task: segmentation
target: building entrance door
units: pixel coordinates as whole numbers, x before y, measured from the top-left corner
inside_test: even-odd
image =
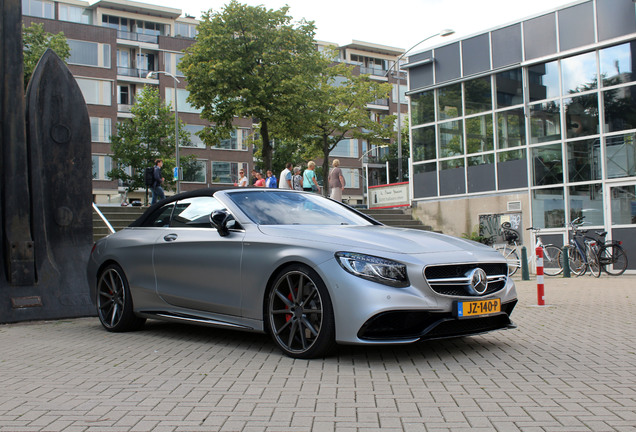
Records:
[[[618,241],[622,241],[622,246],[626,253],[628,258],[628,270],[636,271],[636,182],[627,182],[625,183],[615,183],[606,185],[606,194],[609,203],[606,215],[608,223],[608,230],[612,240]]]

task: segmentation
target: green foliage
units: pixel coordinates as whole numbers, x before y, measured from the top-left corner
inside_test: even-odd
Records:
[[[23,45],[24,67],[24,88],[26,88],[36,66],[39,60],[48,48],[52,49],[65,63],[70,56],[70,48],[65,37],[63,32],[52,34],[44,31],[43,24],[33,23],[29,28],[23,27]]]
[[[164,161],[163,172],[167,185],[175,184],[172,176],[166,174],[171,173],[175,165],[175,129],[174,116],[169,107],[162,103],[160,99],[158,89],[146,85],[138,95],[135,103],[131,109],[132,118],[118,123],[117,134],[111,137],[111,144],[113,163],[114,168],[107,174],[113,180],[117,179],[122,181],[129,192],[146,187],[144,181],[144,168],[154,165],[154,161],[158,158]],[[185,130],[180,121],[179,132],[179,141],[181,145],[191,145],[190,134]],[[180,158],[182,163],[186,162],[188,158]]]
[[[476,226],[474,230],[472,232],[468,233],[463,233],[462,236],[463,238],[484,244],[489,244],[490,238],[491,237],[484,236],[480,234],[479,226]]]
[[[202,109],[201,116],[217,125],[202,136],[208,145],[228,136],[231,130],[234,117],[255,118],[260,124],[261,151],[264,168],[272,168],[271,130],[276,130],[276,139],[299,136],[299,126],[305,123],[306,110],[301,109],[307,99],[306,82],[318,73],[322,59],[314,46],[314,26],[312,22],[292,23],[286,6],[278,10],[268,9],[262,6],[248,6],[233,0],[220,11],[205,12],[198,26],[196,42],[188,48],[179,66],[188,81],[189,103]]]
[[[310,89],[311,93],[307,101],[308,114],[311,118],[311,123],[307,124],[307,140],[312,142],[313,151],[318,151],[323,159],[322,173],[329,173],[329,155],[339,142],[348,137],[366,140],[370,144],[383,144],[394,134],[393,127],[395,120],[395,116],[388,116],[379,122],[371,119],[366,105],[380,99],[387,98],[392,89],[391,84],[378,82],[370,79],[368,75],[353,76],[352,71],[353,67],[344,63],[332,66],[326,66],[319,77],[313,79]],[[324,193],[328,194],[328,185],[325,181]]]

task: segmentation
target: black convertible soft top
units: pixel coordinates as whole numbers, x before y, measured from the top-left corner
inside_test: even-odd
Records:
[[[167,198],[156,203],[148,208],[139,218],[129,225],[131,227],[135,227],[142,226],[151,215],[160,207],[172,202],[193,197],[204,196],[213,196],[218,191],[223,190],[234,189],[237,187],[231,186],[220,186],[218,187],[204,188],[173,195],[168,197]]]

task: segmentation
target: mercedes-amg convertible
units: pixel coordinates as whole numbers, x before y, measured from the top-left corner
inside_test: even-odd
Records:
[[[298,358],[309,358],[327,355],[335,344],[404,344],[422,340],[470,335],[514,327],[510,315],[517,301],[514,283],[508,276],[506,260],[496,250],[471,241],[426,231],[388,227],[345,205],[312,193],[278,189],[250,188],[208,189],[176,195],[151,207],[129,227],[98,241],[93,248],[87,270],[91,293],[101,323],[109,331],[119,332],[139,329],[147,319],[167,320],[267,333],[285,354]]]

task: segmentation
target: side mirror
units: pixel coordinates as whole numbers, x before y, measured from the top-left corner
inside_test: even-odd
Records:
[[[216,228],[220,236],[229,236],[228,222],[234,219],[232,217],[228,212],[224,210],[215,210],[210,216],[210,222],[212,226]]]

